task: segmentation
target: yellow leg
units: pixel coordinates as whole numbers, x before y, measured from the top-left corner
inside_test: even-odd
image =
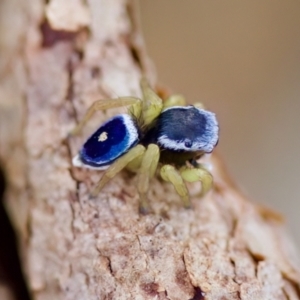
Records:
[[[175,189],[180,196],[186,208],[190,208],[191,206],[189,198],[189,194],[186,186],[181,176],[172,165],[164,165],[161,169],[160,173],[162,178],[166,181],[171,182],[173,185]]]
[[[144,154],[142,160],[141,165],[138,176],[138,190],[140,198],[140,212],[144,214],[148,212],[149,208],[147,196],[147,193],[149,189],[149,183],[150,179],[154,176],[159,160],[160,151],[158,146],[154,144],[150,144]]]
[[[163,103],[163,105],[164,109],[169,107],[176,106],[184,106],[186,105],[186,101],[184,97],[182,95],[174,94],[176,95],[172,95],[166,99]]]
[[[143,155],[145,151],[145,147],[141,145],[137,145],[128,152],[115,161],[104,173],[104,174],[100,180],[97,185],[91,193],[90,196],[91,198],[95,197],[110,179],[111,179],[123,169],[125,168],[127,164],[138,157]]]
[[[140,169],[143,157],[144,156],[139,156],[127,164],[126,169],[134,173],[137,173],[139,170]]]
[[[140,83],[143,95],[142,113],[143,115],[143,124],[145,125],[149,125],[161,112],[163,106],[162,101],[162,100],[150,87],[146,79],[144,78],[143,78]]]
[[[174,94],[167,98],[163,103],[163,109],[175,106],[186,106],[186,100],[183,96],[178,94]],[[198,102],[194,103],[193,105],[196,107],[200,109],[205,109],[205,107],[202,103]]]
[[[211,188],[213,184],[213,178],[211,174],[202,166],[200,165],[199,164],[197,168],[193,168],[183,167],[180,169],[180,173],[183,179],[188,182],[194,182],[199,181],[202,183],[202,187],[200,196],[204,196]]]
[[[90,107],[83,118],[79,123],[70,133],[70,135],[74,135],[78,134],[89,119],[91,118],[95,111],[124,106],[136,104],[141,102],[141,99],[133,97],[119,97],[121,98],[111,99],[107,99],[95,101]]]
[[[197,102],[193,104],[194,106],[200,109],[205,109],[205,108],[204,104],[200,103],[201,102]]]

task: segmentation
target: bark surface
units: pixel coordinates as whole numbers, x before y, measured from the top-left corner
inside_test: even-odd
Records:
[[[282,299],[291,300],[300,299],[300,269],[299,256],[277,215],[258,207],[243,197],[229,179],[219,158],[215,154],[205,159],[211,164],[215,182],[215,188],[202,199],[196,197],[201,188],[199,183],[188,185],[192,196],[193,210],[186,210],[172,187],[156,178],[152,181],[149,198],[154,213],[144,216],[138,215],[138,198],[136,188],[136,177],[125,171],[113,179],[94,201],[88,200],[88,193],[103,173],[71,167],[71,158],[75,155],[84,139],[104,120],[123,110],[114,109],[98,113],[78,137],[67,139],[67,135],[95,99],[128,95],[140,96],[139,82],[142,72],[155,84],[155,76],[145,50],[132,3],[124,0],[106,1],[101,0],[75,1],[56,0],[40,1],[2,0],[0,12],[0,159],[8,180],[6,206],[18,235],[23,265],[33,299],[169,299],[173,300],[204,299]]]

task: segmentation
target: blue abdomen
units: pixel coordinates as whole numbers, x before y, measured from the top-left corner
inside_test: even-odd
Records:
[[[84,144],[79,153],[79,158],[83,164],[89,166],[97,168],[102,168],[114,162],[119,157],[125,153],[131,148],[139,142],[139,133],[134,120],[127,114],[122,115],[118,115],[112,118],[105,123],[92,134]]]

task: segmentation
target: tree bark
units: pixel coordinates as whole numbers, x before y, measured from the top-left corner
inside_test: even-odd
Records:
[[[125,171],[113,179],[95,200],[88,200],[88,193],[101,176],[101,172],[72,168],[71,160],[88,134],[103,121],[122,109],[114,109],[99,113],[88,125],[80,137],[67,139],[67,135],[95,99],[128,95],[140,96],[139,81],[144,73],[155,87],[155,75],[146,53],[136,17],[136,9],[133,3],[122,0],[106,1],[102,0],[74,1],[50,0],[47,4],[40,0],[2,0],[0,14],[1,59],[0,64],[0,158],[8,180],[6,206],[17,233],[24,270],[33,299],[201,299],[300,299],[300,268],[299,257],[278,215],[256,205],[245,198],[230,180],[221,161],[216,154],[204,159],[211,164],[215,183],[214,189],[201,199],[196,197],[201,187],[199,183],[189,184],[193,208],[186,211],[172,187],[156,178],[152,181],[149,197],[153,213],[146,216],[139,216],[136,177]]]

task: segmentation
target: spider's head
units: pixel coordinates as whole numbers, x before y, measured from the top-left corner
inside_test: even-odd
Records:
[[[208,153],[212,152],[218,141],[219,126],[214,113],[208,111],[203,109],[200,109],[194,106],[176,106],[164,109],[159,117],[156,125],[157,137],[157,142],[161,148],[173,151],[182,152],[186,151],[191,152],[199,152]]]

